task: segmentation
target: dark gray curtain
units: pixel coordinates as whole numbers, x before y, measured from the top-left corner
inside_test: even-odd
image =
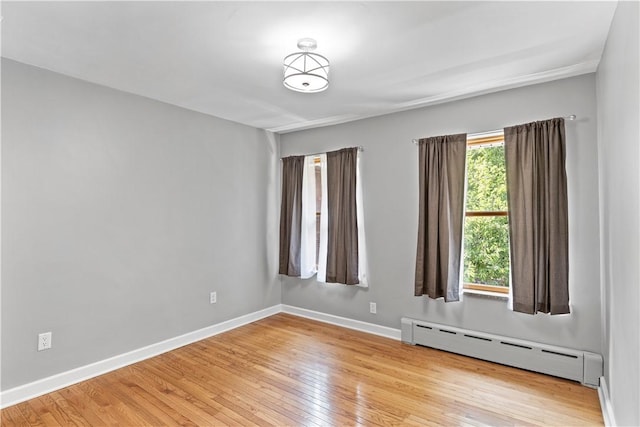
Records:
[[[282,159],[282,187],[280,221],[279,260],[279,273],[290,276],[299,277],[300,273],[302,202],[302,191],[304,164],[305,156],[293,156]]]
[[[459,300],[460,267],[462,248],[462,235],[464,215],[465,170],[467,139],[465,134],[460,134],[419,139],[419,220],[415,280],[415,296],[426,295],[433,299],[443,297],[446,302]]]
[[[565,164],[565,131],[563,118],[548,120],[504,128],[508,198],[513,310],[533,314],[537,312],[556,314],[569,313],[568,274],[568,224],[567,191]]]
[[[326,274],[326,283],[340,283],[350,285],[358,284],[358,232],[356,202],[356,188],[357,154],[358,148],[347,148],[341,150],[327,153],[327,203],[328,213],[327,217],[328,225]]]

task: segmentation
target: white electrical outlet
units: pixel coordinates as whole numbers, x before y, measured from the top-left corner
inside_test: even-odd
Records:
[[[52,348],[52,333],[50,332],[45,332],[47,333],[42,333],[38,335],[38,351],[41,351]]]
[[[375,302],[370,302],[370,313],[372,314],[376,314],[377,312],[377,306]]]
[[[217,302],[217,292],[211,292],[210,295],[210,304],[213,304]]]

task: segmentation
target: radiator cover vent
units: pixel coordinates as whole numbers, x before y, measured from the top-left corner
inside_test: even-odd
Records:
[[[402,341],[414,345],[421,345],[511,366],[581,382],[582,384],[593,387],[597,387],[603,370],[602,358],[600,354],[543,344],[459,328],[407,318],[402,318]]]

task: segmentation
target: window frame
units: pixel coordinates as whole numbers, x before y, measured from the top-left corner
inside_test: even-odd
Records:
[[[486,148],[494,146],[504,145],[504,133],[500,132],[492,135],[472,137],[474,136],[467,136],[467,149],[475,149]],[[462,286],[463,292],[468,290],[473,291],[479,291],[492,293],[500,295],[510,294],[510,279],[509,286],[502,286],[482,284],[470,283],[463,281]],[[465,222],[467,217],[490,217],[509,216],[508,210],[500,211],[468,211],[466,208],[466,199],[465,201]],[[509,261],[509,279],[511,272],[511,266]],[[463,266],[464,269],[464,261]]]

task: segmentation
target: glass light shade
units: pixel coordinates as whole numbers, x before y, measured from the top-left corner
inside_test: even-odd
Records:
[[[284,86],[294,91],[310,93],[323,91],[328,88],[329,82],[328,78],[329,68],[329,61],[321,55],[306,51],[290,54],[284,58],[284,77],[283,82]]]

